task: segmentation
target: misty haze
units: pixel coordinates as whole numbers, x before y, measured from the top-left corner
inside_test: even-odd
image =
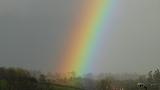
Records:
[[[102,0],[0,0],[0,90],[160,90],[160,16],[160,0],[106,0],[106,2]]]

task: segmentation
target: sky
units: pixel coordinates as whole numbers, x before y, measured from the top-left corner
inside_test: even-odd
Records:
[[[20,67],[35,70],[40,70],[46,72],[54,72],[54,69],[62,62],[58,58],[63,51],[69,40],[67,39],[71,32],[70,27],[73,21],[73,19],[82,7],[86,0],[0,0],[0,66],[11,67]],[[114,14],[110,17],[111,30],[105,32],[101,37],[101,47],[98,47],[97,56],[96,54],[94,62],[89,63],[95,67],[89,72],[96,73],[109,72],[114,73],[129,72],[146,73],[156,67],[160,67],[160,30],[160,0],[116,0],[114,8]]]

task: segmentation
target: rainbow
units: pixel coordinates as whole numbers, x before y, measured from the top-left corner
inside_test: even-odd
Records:
[[[115,0],[87,0],[88,3],[85,3],[82,10],[78,14],[81,16],[73,20],[73,23],[75,24],[72,24],[71,29],[72,31],[69,44],[67,45],[67,49],[65,53],[64,51],[62,57],[61,55],[61,60],[63,61],[62,65],[59,66],[58,71],[65,73],[71,72],[73,71],[77,73],[75,74],[82,75],[86,73],[87,73],[90,65],[90,62],[94,62],[91,59],[95,54],[96,51],[94,50],[96,47],[99,40],[99,37],[105,29],[106,24],[108,23],[108,19],[110,18],[111,9],[113,5],[115,2]]]

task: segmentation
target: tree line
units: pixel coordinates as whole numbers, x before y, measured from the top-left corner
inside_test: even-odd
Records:
[[[71,87],[63,85],[62,87],[62,85],[54,84],[52,81],[52,80],[47,79],[47,76],[39,72],[31,72],[31,71],[19,68],[6,68],[0,67],[0,90],[80,90],[79,88]]]
[[[99,76],[95,76],[92,74],[91,73],[86,75],[82,77],[78,77],[74,72],[68,73],[66,78],[66,74],[54,73],[56,74],[45,74],[35,71],[31,71],[20,68],[8,68],[0,67],[0,90],[138,90],[137,83],[144,83],[148,89],[149,90],[159,90],[160,82],[160,70],[158,69],[153,70],[155,71],[149,71],[148,74],[144,75],[138,75],[138,78],[128,78],[126,77],[129,77],[129,73],[124,75],[127,79],[119,79],[114,76],[115,75],[109,74],[111,75],[105,74],[100,74]],[[134,77],[134,75],[131,75],[131,77]]]

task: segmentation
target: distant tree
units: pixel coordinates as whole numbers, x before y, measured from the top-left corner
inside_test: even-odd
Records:
[[[146,76],[145,75],[141,75],[140,77],[139,75],[138,82],[142,82],[140,83],[144,82],[142,83],[146,82]]]
[[[45,75],[41,74],[39,78],[39,82],[42,83],[46,82],[46,78]]]
[[[148,76],[147,80],[148,82],[152,82],[153,80],[153,76],[152,71],[150,71],[148,72]]]
[[[153,78],[155,82],[160,82],[160,72],[158,68],[157,68],[153,74]]]
[[[86,90],[96,90],[96,82],[93,78],[93,74],[91,73],[90,73],[86,75],[85,76],[83,80],[83,86],[85,89]]]
[[[103,79],[99,81],[98,86],[98,90],[111,90],[111,83],[112,85],[111,79],[107,78],[105,79]]]

